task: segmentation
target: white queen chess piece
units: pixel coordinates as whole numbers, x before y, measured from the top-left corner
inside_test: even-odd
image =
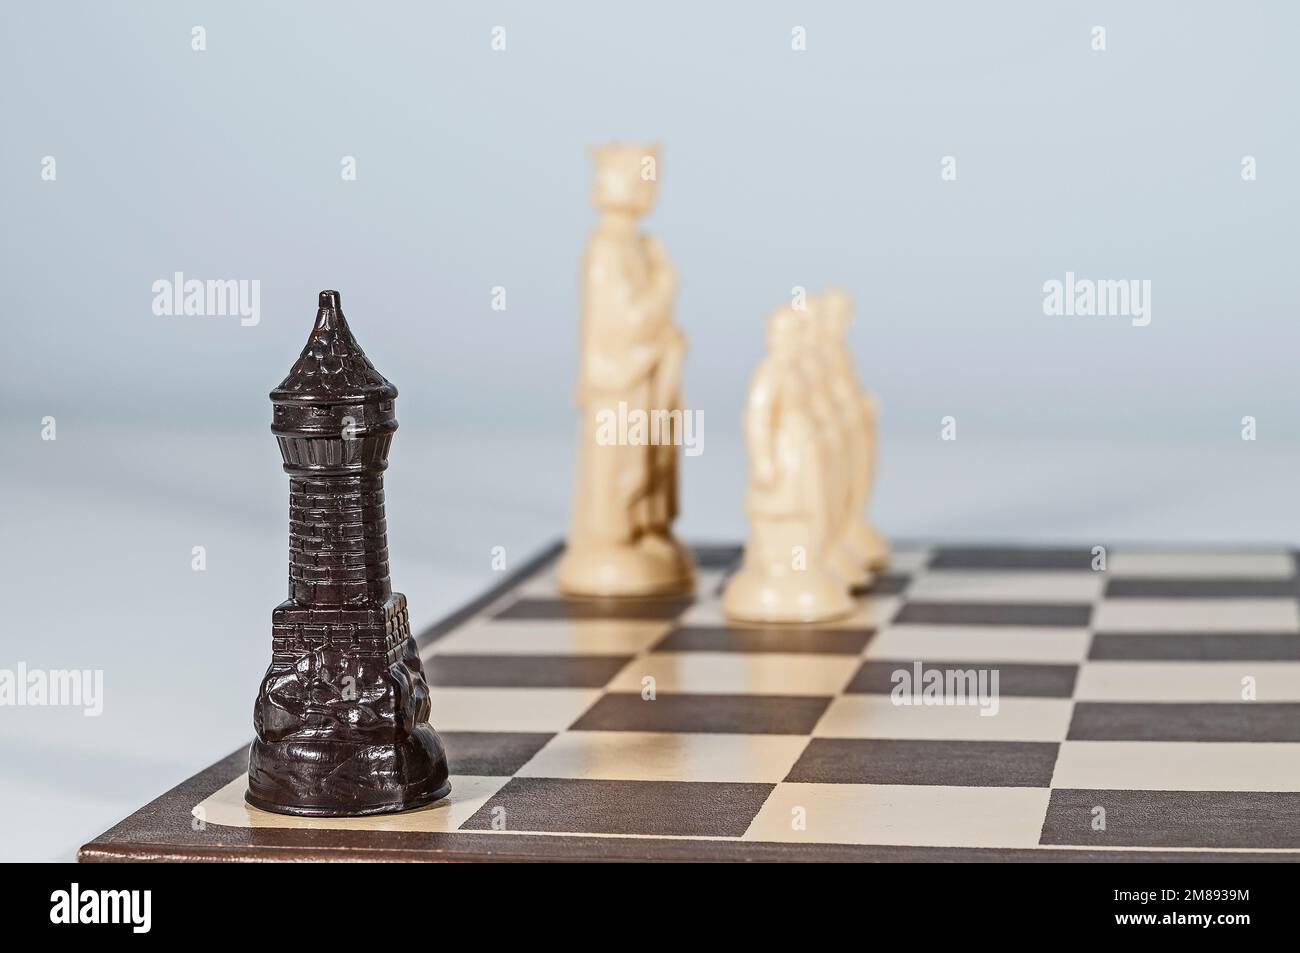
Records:
[[[728,618],[746,622],[807,623],[824,621],[847,615],[854,606],[843,580],[831,570],[826,556],[834,513],[826,470],[828,462],[811,404],[812,391],[803,352],[806,345],[805,316],[787,305],[771,313],[767,326],[768,357],[761,363],[752,380],[744,422],[751,468],[747,507],[751,526],[742,569],[728,581],[723,594],[723,611]]]

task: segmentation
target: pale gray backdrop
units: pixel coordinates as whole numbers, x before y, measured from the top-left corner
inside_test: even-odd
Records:
[[[285,482],[270,433],[267,394],[292,363],[312,322],[317,290],[337,287],[363,347],[401,390],[389,493],[394,579],[421,626],[490,582],[493,545],[515,562],[565,529],[572,447],[577,262],[590,223],[586,143],[646,137],[662,143],[662,203],[646,225],[663,238],[683,277],[677,316],[691,338],[687,402],[705,414],[705,453],[684,463],[686,537],[740,539],[745,462],[737,428],[748,376],[761,353],[761,318],[796,287],[841,283],[857,297],[859,369],[884,406],[877,519],[893,536],[1059,541],[1294,542],[1300,535],[1293,487],[1300,413],[1296,395],[1298,203],[1296,8],[1292,3],[660,3],[25,3],[0,7],[0,275],[3,430],[0,667],[103,668],[105,714],[0,707],[0,855],[53,859],[248,738],[253,694],[269,650],[269,611],[284,593]],[[1152,281],[1152,322],[1043,315],[1042,283],[1065,274]],[[261,281],[261,321],[153,315],[151,284],[174,274]],[[940,418],[957,418],[958,440],[940,441]],[[942,157],[956,157],[957,181],[940,180]],[[194,545],[207,548],[207,571],[190,570]],[[1242,181],[1242,157],[1256,157],[1258,180]],[[1246,415],[1257,418],[1258,440],[1240,439]],[[506,288],[507,310],[490,309],[493,287]],[[341,178],[342,157],[356,157],[356,181]],[[192,27],[205,27],[207,50],[192,50]],[[57,440],[40,439],[44,417],[56,418]],[[806,29],[807,50],[791,50],[793,28]],[[1093,26],[1106,28],[1106,51],[1093,50]]]

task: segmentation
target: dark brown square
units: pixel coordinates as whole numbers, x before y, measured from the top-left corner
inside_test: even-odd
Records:
[[[644,700],[636,693],[612,693],[603,696],[571,726],[572,730],[744,733],[757,734],[809,734],[830,703],[831,697],[809,696],[777,696],[702,694],[659,694],[655,700]]]
[[[511,732],[439,732],[447,751],[451,774],[465,776],[512,776],[555,736],[551,733]]]
[[[969,672],[996,671],[998,679],[997,691],[1000,696],[1056,698],[1071,698],[1079,667],[1065,664],[932,661],[924,660],[923,671],[935,670]],[[846,694],[891,694],[895,687],[895,672],[906,671],[912,684],[915,660],[872,660],[863,663],[845,690]],[[922,685],[913,685],[915,692],[920,694]]]
[[[870,628],[852,628],[830,629],[795,627],[748,628],[724,626],[682,626],[672,630],[653,648],[655,652],[702,652],[777,653],[858,655],[876,631]]]
[[[770,784],[661,781],[626,781],[536,778],[513,778],[461,826],[461,830],[494,830],[712,837],[741,837],[775,786]]]
[[[995,742],[928,740],[852,739],[813,738],[786,778],[787,782],[901,785],[937,785],[1015,787],[1050,787],[1058,749],[1057,743],[1033,742]]]
[[[1085,627],[1089,626],[1093,607],[1089,604],[1003,603],[907,602],[893,620],[894,625],[910,624],[984,626]]]
[[[656,621],[677,619],[694,601],[690,598],[638,599],[565,599],[521,598],[496,614],[494,618],[508,620],[637,620]]]
[[[1061,789],[1052,791],[1040,840],[1042,844],[1099,846],[1205,848],[1300,848],[1300,793],[1245,791],[1153,791]],[[1099,808],[1104,810],[1105,828],[1095,826]]]
[[[432,655],[423,662],[428,684],[435,687],[585,688],[601,688],[635,656],[506,655],[448,655]]]

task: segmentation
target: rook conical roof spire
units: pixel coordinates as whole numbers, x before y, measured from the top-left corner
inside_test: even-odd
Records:
[[[334,290],[320,291],[317,317],[307,343],[290,372],[270,396],[274,402],[342,403],[395,398],[398,390],[376,370],[355,339],[343,313],[339,293]]]

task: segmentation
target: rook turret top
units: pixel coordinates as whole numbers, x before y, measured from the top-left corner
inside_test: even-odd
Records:
[[[394,399],[398,389],[375,369],[356,341],[342,311],[339,293],[333,290],[320,291],[317,318],[306,345],[288,375],[270,395],[272,402],[295,404],[332,404]]]

